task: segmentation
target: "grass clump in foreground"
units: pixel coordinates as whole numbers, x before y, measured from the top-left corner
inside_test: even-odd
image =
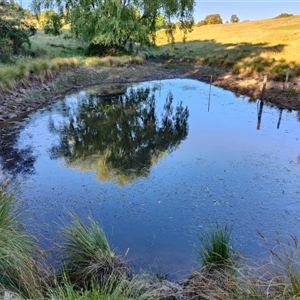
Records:
[[[179,284],[171,283],[164,278],[160,278],[146,274],[133,275],[127,266],[110,247],[104,232],[91,218],[87,225],[72,214],[72,223],[64,229],[64,242],[60,247],[63,259],[58,274],[51,274],[43,262],[45,257],[36,245],[36,240],[28,234],[20,221],[20,216],[14,212],[17,203],[12,195],[6,192],[5,186],[1,186],[0,191],[0,293],[11,291],[17,294],[19,299],[83,300],[87,299],[108,300],[138,300],[195,299],[224,300],[235,299],[239,300],[300,299],[300,262],[298,244],[298,240],[295,236],[291,236],[291,240],[283,243],[277,237],[275,246],[270,251],[271,259],[262,265],[257,267],[234,251],[231,241],[231,231],[226,224],[222,227],[218,226],[200,237],[201,248],[197,251],[200,268],[193,271],[187,280]]]
[[[232,267],[236,265],[238,261],[238,256],[234,254],[233,247],[231,243],[231,229],[226,225],[223,227],[217,226],[217,228],[213,229],[209,232],[199,237],[202,246],[198,252],[198,257],[199,261],[203,267],[210,269],[211,268],[217,268],[221,269],[228,268]]]
[[[73,223],[65,229],[65,241],[63,247],[63,265],[61,273],[64,274],[73,285],[78,288],[91,287],[94,283],[104,287],[125,278],[126,280],[129,276],[129,269],[121,259],[112,251],[103,231],[94,221],[90,219],[90,227],[81,222],[77,217],[73,215]]]
[[[5,289],[17,293],[24,298],[29,299],[29,298],[36,299],[41,298],[41,292],[43,288],[42,279],[43,281],[43,275],[39,267],[40,258],[43,258],[43,254],[40,249],[36,246],[36,241],[33,236],[29,235],[23,225],[19,220],[19,216],[14,212],[13,207],[16,203],[13,195],[6,191],[4,185],[0,185],[0,290]]]
[[[239,260],[239,256],[234,253],[231,241],[231,229],[226,225],[224,226],[218,226],[207,233],[199,237],[200,243],[201,243],[200,250],[197,251],[198,255],[198,260],[201,267],[193,272],[185,284],[184,293],[187,299],[230,299],[231,295],[238,295],[237,280],[237,269]]]

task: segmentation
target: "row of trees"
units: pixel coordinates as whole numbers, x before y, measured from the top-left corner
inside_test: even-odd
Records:
[[[205,17],[205,19],[197,23],[196,26],[201,26],[215,24],[223,24],[223,21],[220,15],[221,14],[210,14]],[[230,19],[231,24],[232,23],[236,23],[239,22],[239,17],[238,19],[237,15],[233,14]]]

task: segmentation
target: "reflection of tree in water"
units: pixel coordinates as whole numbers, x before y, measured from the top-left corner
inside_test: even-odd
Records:
[[[80,105],[76,116],[68,116],[72,119],[60,129],[61,142],[59,146],[51,149],[52,157],[64,156],[68,165],[85,171],[94,170],[101,181],[114,181],[120,184],[131,183],[135,178],[147,176],[152,165],[167,153],[173,152],[188,133],[188,120],[189,112],[187,108],[183,108],[182,102],[174,108],[172,104],[173,96],[169,92],[160,118],[155,113],[156,108],[155,95],[148,87],[147,89],[132,89],[127,93],[104,96],[91,95],[84,101]]]
[[[8,175],[14,177],[18,174],[30,174],[34,173],[34,163],[36,159],[32,152],[32,149],[29,147],[23,149],[17,148],[17,140],[19,136],[19,133],[22,128],[20,124],[15,124],[8,127],[0,128],[0,173],[2,171]]]

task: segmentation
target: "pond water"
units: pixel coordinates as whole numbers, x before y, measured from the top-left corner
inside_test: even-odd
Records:
[[[136,270],[145,269],[169,275],[171,279],[179,280],[187,276],[192,268],[197,266],[196,253],[199,236],[218,224],[229,224],[232,228],[233,243],[238,251],[257,260],[267,257],[277,230],[281,234],[300,234],[300,166],[299,162],[300,146],[300,126],[298,113],[279,109],[240,97],[216,87],[212,87],[209,104],[209,85],[194,80],[176,79],[117,86],[96,86],[68,95],[53,105],[40,110],[19,121],[1,129],[0,154],[0,176],[13,178],[13,182],[19,182],[20,198],[24,203],[31,221],[27,221],[30,231],[38,236],[42,246],[49,249],[53,243],[59,241],[61,226],[70,220],[70,212],[77,214],[84,221],[90,216],[103,227],[112,246],[121,255],[126,254],[130,265]],[[266,245],[257,230],[269,240],[270,244]]]

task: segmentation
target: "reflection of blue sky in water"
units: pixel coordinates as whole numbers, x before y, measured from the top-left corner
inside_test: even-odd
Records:
[[[300,186],[299,176],[300,170],[297,160],[300,151],[299,130],[296,113],[283,111],[280,129],[276,129],[280,110],[264,106],[260,131],[256,130],[257,122],[257,104],[235,98],[232,93],[213,87],[209,114],[207,110],[208,88],[206,84],[191,80],[162,80],[162,90],[155,93],[163,102],[170,89],[174,95],[174,105],[183,100],[183,107],[188,106],[190,114],[188,136],[174,152],[161,158],[151,169],[148,177],[142,177],[134,181],[131,185],[119,186],[112,182],[98,182],[93,172],[82,173],[67,167],[63,156],[51,161],[49,149],[60,143],[60,137],[55,131],[49,132],[49,122],[58,129],[72,121],[74,127],[82,122],[77,118],[66,118],[61,109],[72,109],[77,117],[77,96],[84,98],[85,91],[66,97],[66,106],[61,102],[31,115],[28,119],[26,128],[22,130],[19,140],[19,148],[26,147],[30,144],[36,157],[35,171],[21,187],[25,189],[20,196],[27,204],[41,231],[45,228],[40,223],[50,223],[66,217],[69,211],[74,212],[84,219],[89,215],[95,218],[104,228],[112,244],[122,256],[130,248],[128,259],[137,268],[147,268],[150,264],[153,270],[170,273],[172,278],[179,278],[187,274],[196,261],[194,247],[197,240],[196,233],[206,231],[209,227],[218,223],[227,223],[233,226],[233,237],[237,248],[247,255],[268,255],[267,249],[256,232],[256,228],[268,237],[275,237],[275,230],[284,233],[299,234],[300,212],[299,200]],[[52,237],[56,228],[48,226],[49,232],[41,232],[46,236]],[[162,107],[158,105],[156,113],[160,114]],[[143,83],[139,86],[147,86],[153,83]]]

